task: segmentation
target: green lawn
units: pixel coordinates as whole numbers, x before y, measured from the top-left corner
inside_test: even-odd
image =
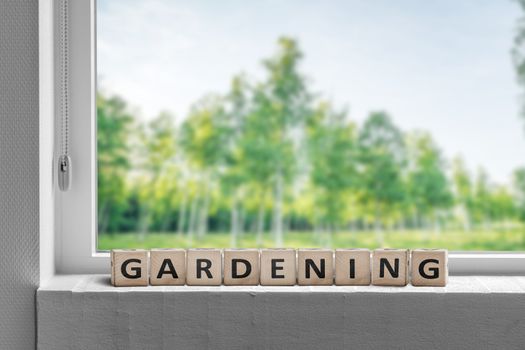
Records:
[[[469,232],[459,231],[448,231],[439,233],[422,231],[396,231],[383,233],[384,247],[399,248],[445,248],[451,250],[478,251],[525,251],[525,228],[508,230],[477,230]],[[103,234],[99,235],[98,249],[103,250],[122,248],[178,248],[202,247],[227,248],[231,246],[229,233],[209,233],[201,240],[193,239],[192,243],[185,237],[179,236],[175,233],[149,233],[143,236],[132,233],[121,233],[117,234]],[[327,247],[336,248],[379,248],[374,232],[341,232],[333,235],[331,242],[328,236],[320,237],[311,232],[290,232],[285,234],[285,246],[295,248]],[[237,245],[239,248],[252,247],[257,247],[255,235],[247,233],[240,238]],[[267,233],[261,248],[274,246],[271,235]]]

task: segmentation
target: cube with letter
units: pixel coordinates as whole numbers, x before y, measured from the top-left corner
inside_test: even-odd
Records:
[[[404,249],[377,249],[373,251],[372,258],[372,285],[393,286],[405,286],[408,282],[408,261],[409,257],[408,250]]]
[[[224,249],[224,285],[258,285],[260,273],[259,264],[259,249]]]
[[[448,255],[447,250],[441,249],[416,249],[411,251],[411,284],[415,286],[446,286],[448,277]]]
[[[189,249],[187,252],[187,258],[186,285],[220,286],[222,282],[222,254],[220,249]]]
[[[293,249],[262,249],[260,255],[260,284],[268,286],[275,285],[286,286],[295,285],[297,277],[296,274],[296,251]]]
[[[297,254],[298,256],[297,262],[298,266],[298,285],[333,285],[333,250],[323,249],[299,249]]]
[[[132,249],[128,250],[120,249],[115,249],[110,252],[111,266],[111,283],[115,286],[148,286],[148,251],[141,249]]]
[[[186,281],[186,251],[183,249],[150,249],[150,285],[184,285]]]
[[[335,254],[335,285],[369,285],[371,281],[370,258],[370,250],[366,249],[336,249]]]

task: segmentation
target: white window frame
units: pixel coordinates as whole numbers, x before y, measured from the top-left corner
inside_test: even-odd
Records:
[[[45,176],[52,166],[53,172],[55,251],[55,269],[57,273],[67,274],[96,273],[109,273],[110,269],[109,253],[97,252],[96,165],[96,25],[95,17],[96,11],[95,0],[69,0],[70,17],[69,21],[70,77],[70,110],[71,118],[70,129],[72,169],[72,186],[68,192],[59,192],[56,179],[56,161],[59,155],[59,148],[55,147],[52,157],[42,157],[41,172],[41,186],[49,187],[49,176]],[[53,23],[46,27],[40,26],[41,74],[41,106],[46,107],[41,109],[41,138],[49,139],[49,134],[54,132],[54,145],[60,145],[60,125],[59,121],[60,101],[60,15],[61,0],[40,0],[40,9],[47,7],[48,11],[40,11],[40,23]],[[449,267],[451,275],[525,275],[525,253],[515,252],[449,252]],[[53,55],[46,55],[41,52],[51,52]],[[51,158],[54,164],[48,164]],[[50,205],[42,202],[41,206]]]

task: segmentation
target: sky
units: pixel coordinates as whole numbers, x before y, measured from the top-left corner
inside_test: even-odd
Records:
[[[510,54],[516,23],[520,13],[518,5],[510,0],[442,0],[438,1],[390,0],[258,0],[98,0],[97,5],[97,65],[99,90],[123,96],[146,120],[165,110],[172,111],[180,121],[184,118],[191,104],[209,92],[225,93],[233,75],[242,71],[255,78],[262,77],[261,59],[271,56],[275,51],[277,38],[284,35],[296,38],[305,55],[301,70],[308,78],[314,90],[337,105],[348,108],[351,119],[361,123],[371,111],[386,110],[402,130],[425,130],[430,132],[448,159],[460,154],[472,170],[480,166],[486,169],[495,182],[508,184],[513,169],[525,165],[525,124],[519,117],[521,88],[517,85]]]

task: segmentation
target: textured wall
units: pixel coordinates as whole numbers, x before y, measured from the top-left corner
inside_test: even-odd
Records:
[[[421,288],[409,286],[401,288],[367,286],[359,287],[155,287],[115,288],[109,285],[109,276],[62,276],[38,291],[39,350],[70,349],[188,349],[457,349],[524,349],[525,277],[452,277],[446,288]]]
[[[467,294],[450,295],[361,293],[258,293],[242,292],[142,293],[138,292],[116,293],[79,293],[65,292],[51,293],[39,292],[39,321],[43,327],[39,332],[39,349],[135,349],[139,350],[154,349],[352,349],[514,349],[523,348],[525,303],[525,294],[480,295],[475,298]]]
[[[38,186],[39,176],[38,72],[38,0],[2,0],[0,4],[0,239],[0,349],[31,349],[35,347],[35,292],[39,279],[38,264],[39,260],[38,239],[39,222],[38,218],[39,202]]]

